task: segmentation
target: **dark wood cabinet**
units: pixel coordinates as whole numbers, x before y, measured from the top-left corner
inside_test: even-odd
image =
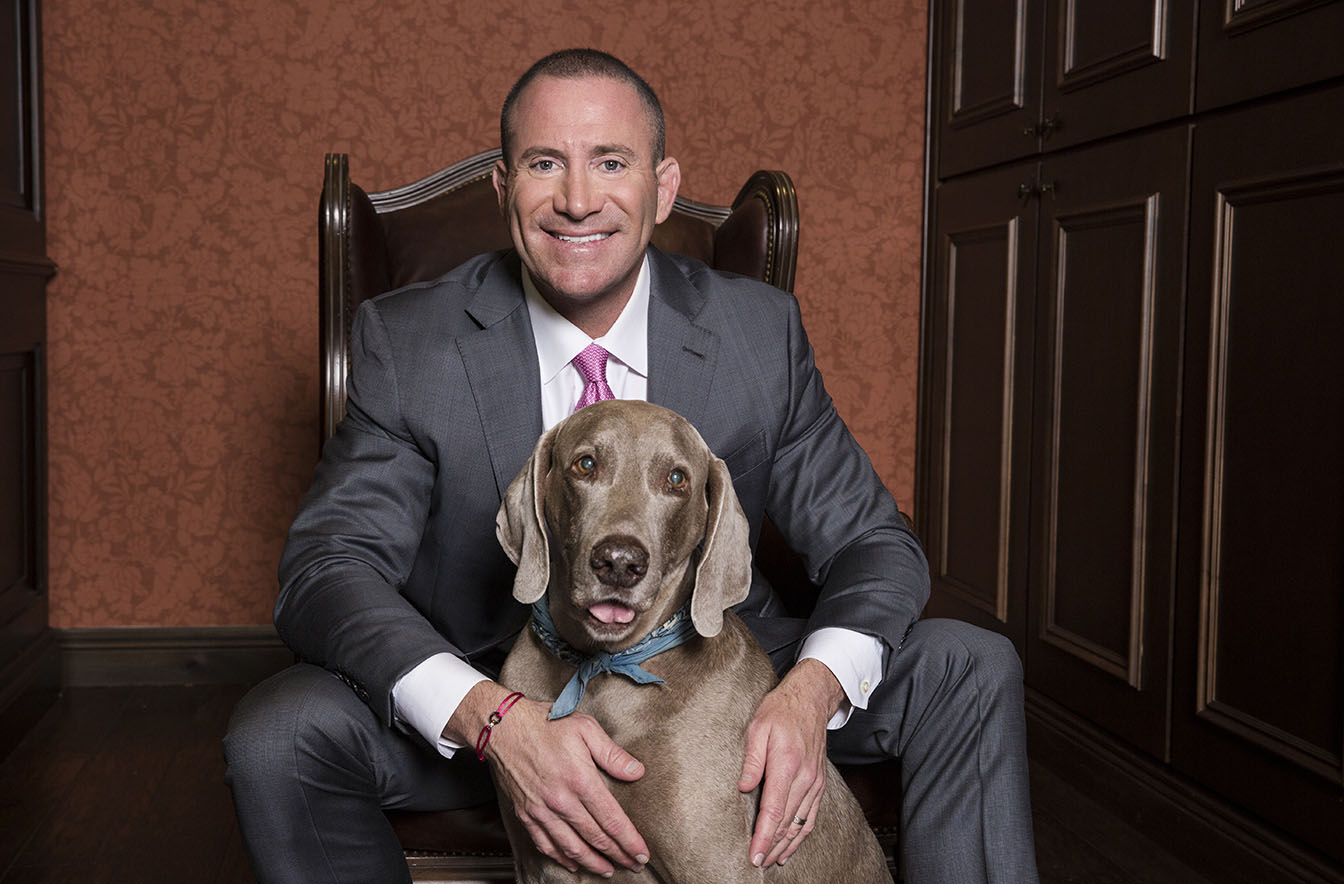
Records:
[[[1204,121],[1195,131],[1190,278],[1179,535],[1180,573],[1172,760],[1178,769],[1344,860],[1344,432],[1344,133],[1339,118],[1344,99],[1343,86]]]
[[[1201,112],[1344,75],[1344,5],[1334,0],[1200,0],[1198,45],[1199,71],[1196,105]]]
[[[1028,681],[1037,689],[1156,756],[1165,750],[1169,619],[1173,564],[1170,540],[1175,490],[1180,334],[1182,320],[1188,126],[1179,126],[1050,157],[1043,161],[1040,232],[1032,405],[1028,581],[1030,626],[1024,650]]]
[[[59,676],[56,649],[48,624],[46,526],[45,344],[45,284],[55,269],[46,255],[42,203],[38,6],[36,0],[8,0],[0,20],[0,118],[0,282],[0,416],[0,754],[4,753],[57,689]]]
[[[1179,117],[1191,110],[1194,5],[1156,0],[1116,3],[1105,0],[961,0],[935,4],[932,19],[940,69],[936,92],[939,175],[948,176],[1081,143]]]
[[[916,518],[929,560],[934,591],[927,614],[959,618],[1008,635],[1020,650],[1026,641],[1026,568],[1022,553],[1026,540],[1029,458],[1038,212],[1038,201],[1019,191],[1039,179],[1039,164],[1028,162],[961,178],[938,185],[938,215],[931,242],[937,244],[927,272],[923,330],[924,373],[921,388],[924,424],[931,434],[922,441],[925,498]]]
[[[1181,126],[951,180],[937,188],[936,254],[930,264],[925,346],[930,354],[923,390],[931,482],[922,527],[936,590],[928,612],[963,619],[1007,634],[1023,656],[1032,685],[1157,755],[1165,753],[1169,616],[1173,565],[1170,542],[1174,501],[1189,128]]]
[[[1023,0],[1015,4],[946,0],[931,9],[930,150],[915,516],[934,576],[928,614],[958,617],[1006,634],[1022,655],[1034,717],[1068,722],[1057,730],[1146,783],[1126,794],[1151,793],[1181,812],[1268,862],[1260,866],[1204,850],[1211,869],[1231,880],[1262,880],[1266,866],[1285,880],[1344,880],[1344,343],[1344,2],[1089,3],[1082,0]]]

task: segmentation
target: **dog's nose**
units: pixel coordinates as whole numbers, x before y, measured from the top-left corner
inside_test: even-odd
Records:
[[[590,566],[600,582],[605,585],[623,588],[630,588],[639,582],[647,572],[648,562],[648,551],[638,540],[627,536],[615,536],[604,539],[595,546],[590,557]]]

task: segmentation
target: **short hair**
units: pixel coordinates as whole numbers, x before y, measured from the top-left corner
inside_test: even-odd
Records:
[[[588,77],[604,77],[624,82],[634,87],[648,114],[653,131],[653,159],[656,164],[664,158],[666,135],[664,114],[658,98],[652,87],[630,67],[611,54],[598,50],[583,48],[575,48],[555,52],[534,63],[511,88],[502,107],[500,121],[500,141],[504,160],[508,164],[513,138],[512,124],[517,101],[527,86],[540,77],[546,76],[564,79],[578,79]]]

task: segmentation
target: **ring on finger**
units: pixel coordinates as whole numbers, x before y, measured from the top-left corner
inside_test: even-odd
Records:
[[[800,817],[795,815],[792,820],[793,824],[801,826],[805,824],[808,820],[804,817]]]

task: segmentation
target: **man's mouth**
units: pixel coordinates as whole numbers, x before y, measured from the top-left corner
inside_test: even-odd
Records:
[[[557,233],[553,233],[552,236],[565,243],[583,244],[602,240],[611,236],[611,233],[597,233],[581,236],[574,236]]]

